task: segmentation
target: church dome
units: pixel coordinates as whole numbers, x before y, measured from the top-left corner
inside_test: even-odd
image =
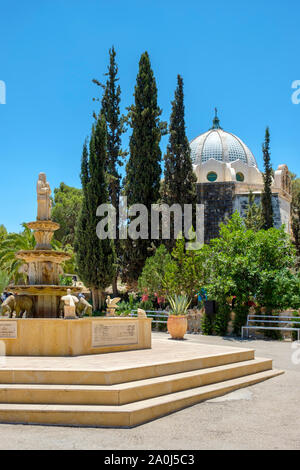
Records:
[[[190,143],[192,161],[195,166],[201,164],[211,159],[226,163],[230,163],[239,160],[251,167],[257,167],[256,161],[252,153],[243,141],[233,134],[225,131],[221,128],[217,114],[217,110],[213,123],[213,127],[208,131],[193,139]]]

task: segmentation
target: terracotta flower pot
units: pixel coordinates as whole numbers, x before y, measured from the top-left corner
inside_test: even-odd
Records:
[[[167,328],[169,333],[173,339],[183,339],[184,336],[187,330],[187,320],[186,316],[181,316],[169,315],[167,323]]]

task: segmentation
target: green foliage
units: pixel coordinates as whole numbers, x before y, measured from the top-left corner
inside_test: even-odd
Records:
[[[270,151],[270,136],[269,129],[267,126],[265,134],[265,140],[262,146],[263,153],[264,167],[264,172],[263,176],[264,182],[264,190],[261,197],[262,207],[262,214],[264,222],[263,226],[264,230],[273,227],[273,219],[272,196],[272,189],[271,191],[273,171],[271,166]]]
[[[230,306],[226,303],[221,304],[223,305],[219,305],[217,314],[216,314],[213,328],[216,335],[221,336],[225,336],[227,332],[228,324],[230,320],[230,310],[231,312]]]
[[[123,164],[123,160],[126,154],[121,147],[121,137],[124,132],[124,119],[120,115],[121,88],[118,84],[118,67],[116,63],[116,53],[113,46],[109,51],[109,64],[107,73],[105,75],[107,78],[105,85],[95,80],[92,81],[102,87],[104,91],[101,103],[107,126],[107,157],[105,163],[105,171],[108,184],[108,189],[109,201],[116,209],[116,233],[117,237],[114,241],[114,247],[116,254],[116,259],[118,266],[122,255],[122,246],[118,237],[119,225],[119,211],[118,211],[121,186],[121,177],[119,169]],[[119,266],[117,267],[116,278],[119,270]],[[113,285],[116,291],[116,280]]]
[[[8,285],[9,283],[9,276],[7,272],[3,270],[0,270],[0,293],[2,293]]]
[[[54,238],[62,243],[63,246],[69,245],[74,246],[75,232],[75,228],[78,215],[80,212],[82,201],[82,191],[83,190],[68,186],[64,183],[61,183],[59,187],[54,189],[54,204],[52,210],[52,220],[60,224],[60,229],[54,233]]]
[[[292,219],[291,223],[294,240],[297,256],[297,267],[299,270],[300,262],[300,178],[296,178],[295,175],[292,175],[292,192],[291,215],[291,219]]]
[[[7,231],[4,225],[2,223],[0,226],[0,243],[5,239],[7,235]]]
[[[177,316],[182,315],[186,315],[187,313],[188,308],[191,302],[191,298],[190,300],[187,296],[181,295],[176,295],[175,293],[175,295],[167,297],[171,307],[171,314]]]
[[[149,228],[150,226],[150,214],[151,204],[156,203],[159,199],[161,169],[160,164],[161,158],[160,141],[165,124],[160,122],[161,111],[157,103],[157,88],[148,53],[144,52],[141,56],[134,94],[135,102],[130,108],[128,118],[132,131],[129,144],[130,150],[130,156],[126,168],[126,172],[124,192],[128,199],[128,205],[139,204],[144,204],[149,211]],[[136,281],[140,275],[146,260],[150,253],[149,249],[152,244],[151,240],[140,239],[136,240],[128,239],[124,244],[124,248],[122,260],[122,278],[128,282]]]
[[[261,205],[258,206],[255,202],[255,196],[251,190],[248,197],[248,205],[245,218],[244,220],[246,228],[249,229],[256,231],[260,230],[263,227],[264,221],[262,214],[262,210]]]
[[[202,249],[205,261],[205,285],[208,295],[208,299],[216,300],[219,306],[225,305],[227,297],[236,296],[234,331],[238,335],[241,326],[245,323],[248,310],[248,302],[254,298],[256,303],[269,309],[287,308],[293,305],[298,305],[299,299],[299,277],[292,271],[295,261],[295,251],[288,236],[284,231],[284,227],[277,229],[273,228],[259,231],[247,230],[239,214],[236,211],[226,225],[221,223],[220,237],[211,241],[210,245],[206,245]]]
[[[164,157],[164,178],[162,186],[162,201],[170,206],[173,204],[180,204],[183,210],[185,204],[196,204],[196,177],[193,168],[190,152],[190,148],[185,129],[184,106],[183,81],[182,77],[178,74],[177,82],[170,120],[169,133],[169,142],[167,147],[167,151]],[[168,246],[173,247],[176,240],[172,239],[166,242]]]
[[[33,234],[29,228],[23,223],[23,231],[19,233],[9,233],[0,243],[0,269],[6,272],[9,277],[9,280],[16,284],[21,283],[26,283],[26,275],[22,272],[21,268],[24,263],[22,260],[16,258],[16,253],[21,250],[33,250],[36,243]]]
[[[156,293],[160,296],[164,294],[164,285],[163,283],[167,265],[171,262],[172,259],[165,246],[161,244],[156,250],[154,255],[146,259],[145,265],[142,272],[141,276],[139,277],[138,284],[139,289],[143,292],[153,295]]]
[[[63,286],[72,286],[72,278],[69,276],[60,275],[59,278],[59,284]]]
[[[204,274],[202,250],[197,251],[193,250],[185,250],[185,240],[178,238],[175,247],[172,251],[172,260],[166,264],[164,279],[163,283],[165,290],[169,295],[174,294],[180,295],[181,294],[185,295],[191,298],[203,287],[203,278]]]
[[[106,158],[106,126],[103,114],[100,113],[95,130],[93,127],[90,142],[89,155],[88,155],[86,143],[83,149],[81,169],[81,179],[83,191],[83,202],[76,229],[75,249],[79,275],[86,286],[90,287],[95,291],[106,288],[110,285],[115,274],[115,254],[113,245],[110,239],[106,239],[102,240],[97,237],[96,230],[97,223],[96,212],[98,207],[102,204],[108,202],[108,197],[107,182],[105,177],[104,166]],[[93,307],[98,308],[98,304]]]
[[[139,304],[139,308],[140,308],[146,311],[149,310],[153,310],[154,308],[152,300],[149,299],[145,301],[141,301]]]
[[[247,304],[244,304],[236,302],[234,310],[235,314],[233,326],[233,331],[235,335],[240,335],[241,333],[241,327],[245,325],[247,320],[247,316],[249,313],[249,308]]]
[[[213,333],[213,319],[209,316],[206,314],[204,314],[201,320],[201,328],[202,334],[207,335],[212,335]]]

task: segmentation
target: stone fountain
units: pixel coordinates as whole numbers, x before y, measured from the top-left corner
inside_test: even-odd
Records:
[[[49,183],[47,182],[45,173],[40,173],[37,185],[37,220],[26,224],[28,228],[33,230],[36,243],[35,250],[21,250],[15,256],[25,262],[25,271],[28,277],[28,284],[14,286],[9,289],[15,294],[32,296],[34,307],[33,318],[57,318],[59,315],[59,304],[61,296],[65,296],[69,287],[59,285],[59,278],[63,271],[61,264],[70,258],[70,254],[60,251],[53,250],[51,246],[51,241],[55,231],[59,229],[59,225],[51,220],[51,191]],[[73,294],[79,293],[81,289],[78,287],[70,287]]]
[[[9,288],[14,294],[26,296],[33,301],[34,311],[26,318],[0,318],[0,347],[4,348],[3,354],[9,356],[72,356],[142,349],[151,349],[151,319],[140,315],[136,318],[128,317],[95,317],[91,316],[79,318],[75,314],[75,304],[79,302],[74,294],[81,292],[80,287],[59,286],[59,277],[63,272],[61,264],[71,257],[67,253],[53,250],[50,245],[54,233],[60,226],[51,220],[51,190],[44,173],[40,173],[37,185],[37,192],[38,212],[36,221],[28,223],[27,227],[33,230],[36,243],[35,250],[22,250],[18,252],[16,257],[24,261],[24,271],[28,276],[28,283],[24,285],[17,285]],[[64,302],[64,316],[60,319],[59,310],[60,301]],[[117,298],[109,304],[110,310],[115,311]]]

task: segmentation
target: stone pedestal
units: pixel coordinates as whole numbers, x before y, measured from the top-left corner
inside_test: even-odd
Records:
[[[145,318],[130,318],[84,317],[86,318],[68,319],[0,319],[0,340],[5,346],[5,356],[72,356],[98,354],[110,352],[144,349],[151,349],[151,319]]]
[[[67,319],[72,319],[76,318],[76,307],[74,306],[66,306],[65,304],[64,309],[64,318]]]

